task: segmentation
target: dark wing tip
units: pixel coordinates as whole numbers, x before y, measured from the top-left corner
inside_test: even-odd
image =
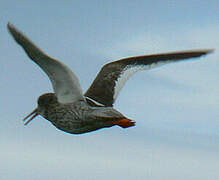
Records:
[[[193,51],[199,51],[203,53],[203,54],[207,54],[215,52],[214,51],[214,49],[200,49],[196,50]]]
[[[8,21],[7,27],[10,34],[12,35],[16,42],[20,44],[20,43],[24,41],[25,37],[26,38],[22,32],[17,29],[14,25],[9,22]]]
[[[199,57],[204,56],[206,55],[214,52],[214,49],[197,49],[195,50],[191,50],[191,54],[192,53],[196,54],[195,57]]]
[[[17,29],[14,25],[9,22],[8,21],[7,27],[9,32],[12,36],[15,41],[20,45],[21,45],[26,52],[28,56],[38,64],[38,62],[36,62],[36,58],[42,57],[45,56],[48,58],[48,54],[47,56],[41,49],[36,46],[32,40],[31,40],[21,31]]]
[[[7,25],[8,29],[14,26],[12,25],[9,21]]]
[[[147,55],[148,57],[151,56],[164,56],[168,55],[166,56],[171,55],[185,55],[189,57],[195,56],[197,57],[211,53],[215,52],[213,51],[215,50],[212,48],[207,49],[194,49],[190,50],[176,51],[168,52],[164,53],[152,54]]]
[[[14,25],[9,22],[8,22],[7,26],[9,33],[12,33],[10,34],[14,35],[14,32],[17,31],[17,30]]]
[[[212,53],[216,50],[212,48],[213,49],[207,49],[208,51],[208,53]]]
[[[23,32],[18,29],[12,24],[9,22],[8,21],[7,27],[9,32],[12,36],[16,42],[22,46],[23,46],[24,49],[37,48],[35,44],[34,46],[34,44]]]

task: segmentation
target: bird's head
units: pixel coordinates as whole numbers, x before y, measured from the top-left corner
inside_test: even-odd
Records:
[[[38,107],[35,109],[22,120],[27,122],[23,123],[26,125],[36,117],[36,116],[41,115],[45,115],[45,112],[48,107],[57,103],[58,103],[58,102],[57,98],[54,93],[48,93],[41,95],[38,99]]]

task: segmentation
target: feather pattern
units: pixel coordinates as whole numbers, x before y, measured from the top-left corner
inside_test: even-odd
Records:
[[[213,51],[210,49],[200,49],[198,50],[183,51],[158,54],[147,55],[130,57],[111,62],[103,66],[101,70],[98,74],[93,82],[85,94],[85,96],[90,98],[106,106],[112,106],[118,96],[119,93],[122,88],[131,75],[140,70],[145,70],[149,69],[169,63],[184,60],[186,59],[199,57]]]

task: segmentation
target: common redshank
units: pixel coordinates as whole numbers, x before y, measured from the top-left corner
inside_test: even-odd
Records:
[[[41,95],[38,99],[38,107],[32,112],[24,118],[25,124],[26,125],[38,115],[42,116],[53,124],[57,128],[66,132],[74,134],[81,134],[112,126],[117,125],[123,128],[127,128],[135,125],[135,121],[128,118],[112,107],[120,91],[124,84],[132,74],[140,70],[144,70],[148,69],[172,62],[176,62],[184,59],[195,58],[212,52],[212,49],[204,49],[173,52],[158,54],[146,55],[130,57],[117,60],[104,65],[90,87],[83,96],[83,94],[77,76],[72,71],[72,70],[61,62],[47,55],[39,48],[27,37],[12,24],[8,23],[8,29],[11,34],[17,43],[21,45],[29,57],[31,59],[49,76],[55,93],[48,93]]]

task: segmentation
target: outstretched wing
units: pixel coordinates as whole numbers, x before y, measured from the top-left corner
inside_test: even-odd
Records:
[[[112,106],[116,99],[121,89],[130,76],[134,73],[140,70],[144,70],[149,69],[165,64],[191,58],[199,57],[209,53],[213,51],[210,49],[205,49],[201,50],[193,50],[177,52],[173,52],[160,54],[156,54],[139,56],[125,58],[115,61],[109,63],[103,66],[101,70],[92,84],[85,94],[85,96],[105,106]]]
[[[12,25],[13,24],[8,23],[8,29],[11,34],[17,43],[21,45],[24,49],[27,54],[36,64],[40,66],[43,71],[48,75],[52,83],[52,85],[59,102],[62,103],[70,103],[79,100],[83,100],[84,98],[79,82],[78,78],[76,76],[72,71],[72,70],[62,63],[46,54],[21,32]]]

